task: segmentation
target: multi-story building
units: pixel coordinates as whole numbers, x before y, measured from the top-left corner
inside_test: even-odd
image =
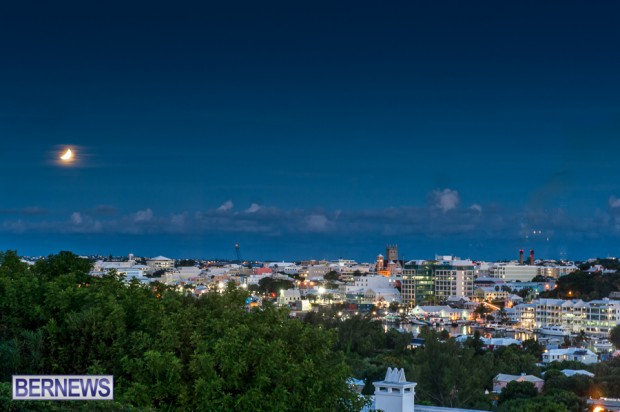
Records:
[[[489,275],[492,277],[502,279],[506,281],[514,281],[529,282],[538,274],[538,270],[537,266],[521,265],[514,263],[510,263],[501,262],[492,265],[489,270]]]
[[[477,301],[481,302],[485,301],[489,302],[498,301],[505,301],[509,297],[509,293],[504,289],[499,286],[483,286],[475,288],[473,296]]]
[[[404,303],[411,307],[430,301],[447,302],[449,298],[473,297],[474,263],[470,260],[461,260],[448,256],[441,256],[433,261],[410,261],[405,264],[401,281],[401,297]]]
[[[173,269],[175,264],[175,260],[162,256],[158,256],[147,260],[146,264],[150,269],[155,270],[166,270]]]
[[[620,301],[607,299],[588,301],[584,308],[585,316],[582,326],[586,333],[605,335],[609,334],[610,330],[614,327],[620,324]]]
[[[607,299],[585,302],[581,300],[539,299],[529,304],[521,304],[513,307],[517,312],[516,317],[524,327],[529,328],[555,326],[559,326],[576,333],[582,330],[589,334],[601,335],[606,336],[612,328],[620,324],[620,301]],[[531,315],[532,305],[534,309],[534,321],[532,326]]]
[[[528,265],[520,264],[516,262],[501,262],[492,264],[489,268],[489,276],[496,278],[502,279],[508,282],[514,281],[525,282],[529,282],[535,277],[539,275],[548,278],[557,278],[573,272],[578,269],[577,267],[572,264],[568,265],[555,265],[547,264],[543,266]]]
[[[435,296],[439,302],[447,302],[450,297],[462,298],[465,297],[472,297],[473,291],[474,263],[470,260],[460,260],[450,257],[449,261],[445,256],[444,259],[437,261],[435,268]]]
[[[402,302],[410,307],[414,307],[423,303],[431,301],[434,295],[434,262],[419,260],[417,261],[411,261],[406,263],[403,272],[401,280],[401,296]]]
[[[525,304],[520,304],[513,307],[512,310],[516,312],[516,316],[515,321],[520,323],[521,327],[531,330],[534,330],[536,326],[536,305],[529,303],[523,303]]]

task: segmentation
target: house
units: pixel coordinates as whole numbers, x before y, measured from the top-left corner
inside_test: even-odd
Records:
[[[503,301],[509,296],[509,292],[500,288],[499,286],[492,286],[488,287],[486,286],[482,286],[476,288],[473,293],[474,299],[481,302],[485,301],[489,302],[496,301]]]
[[[469,319],[470,315],[470,311],[466,309],[455,309],[448,306],[417,306],[408,313],[417,318],[424,318],[432,322],[450,322]]]
[[[519,346],[523,343],[521,340],[510,338],[483,338],[481,339],[486,347],[491,350],[498,347],[504,347],[509,346],[513,344]]]
[[[598,358],[596,354],[589,350],[584,348],[573,348],[559,349],[555,349],[549,350],[543,353],[542,358],[542,363],[546,364],[551,362],[568,360],[577,361],[581,362],[585,364],[592,364],[598,362]]]
[[[533,384],[540,393],[543,388],[544,384],[544,380],[535,376],[531,375],[527,375],[523,373],[520,375],[515,375],[505,374],[499,373],[493,380],[493,393],[499,393],[506,387],[508,383],[513,381],[520,382],[529,382]]]
[[[299,289],[287,289],[285,290],[281,290],[279,296],[278,294],[277,302],[279,305],[286,306],[293,304],[298,301],[301,301],[301,297]]]

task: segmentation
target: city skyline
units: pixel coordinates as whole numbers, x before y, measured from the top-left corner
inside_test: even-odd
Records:
[[[429,258],[438,253],[489,260],[514,259],[520,249],[534,249],[538,258],[579,260],[620,254],[620,176],[614,155],[620,147],[619,58],[615,52],[620,39],[614,20],[620,5],[567,2],[561,7],[530,2],[514,4],[444,2],[380,5],[365,1],[335,4],[194,4],[69,5],[16,3],[1,5],[0,36],[7,63],[0,66],[0,132],[2,136],[0,223],[0,247],[31,256],[71,249],[77,253],[204,256],[234,259],[234,243],[240,243],[244,259],[352,258],[369,261],[388,243],[398,243],[405,258]],[[75,164],[57,164],[58,156],[69,147],[75,152]]]

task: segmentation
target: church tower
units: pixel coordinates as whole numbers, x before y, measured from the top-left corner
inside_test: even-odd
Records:
[[[390,244],[386,245],[386,260],[389,264],[391,261],[396,263],[398,260],[398,245],[394,244],[395,245],[388,245]]]

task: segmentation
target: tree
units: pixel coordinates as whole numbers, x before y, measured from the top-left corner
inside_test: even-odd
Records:
[[[536,397],[538,395],[538,391],[532,382],[524,382],[511,381],[507,385],[501,392],[498,401],[499,405],[507,401],[517,399],[528,399]]]
[[[540,344],[537,340],[532,338],[526,340],[522,342],[522,347],[524,351],[532,355],[537,361],[541,360],[544,350],[544,346]]]
[[[573,338],[572,343],[572,345],[576,347],[580,347],[587,343],[590,339],[583,329]]]
[[[509,345],[511,346],[498,348],[493,351],[495,367],[495,371],[498,373],[503,373],[515,375],[519,375],[523,373],[536,375],[540,375],[540,368],[536,366],[537,360],[533,355],[522,350],[515,345]]]
[[[136,281],[128,282],[113,272],[100,278],[88,275],[89,263],[68,251],[47,258],[30,269],[17,264],[11,254],[0,254],[0,409],[5,410],[94,410],[215,410],[333,410],[358,411],[364,402],[346,382],[352,374],[342,351],[337,350],[339,331],[288,318],[288,311],[266,303],[260,310],[248,311],[245,304],[247,293],[230,282],[222,293],[210,293],[196,299],[163,284],[143,285]],[[115,401],[106,405],[73,403],[69,405],[15,403],[8,398],[10,375],[17,373],[40,374],[110,374],[115,376]]]
[[[475,405],[484,399],[484,389],[491,381],[493,372],[492,363],[492,355],[488,354],[480,356],[476,355],[474,349],[464,346],[452,339],[441,342],[435,332],[430,330],[424,335],[425,341],[424,346],[416,349],[413,360],[415,377],[417,383],[416,392],[422,400],[428,400],[440,406],[455,407],[466,407]]]
[[[480,318],[484,319],[487,314],[491,312],[491,309],[481,302],[474,310],[473,314],[474,313],[479,320]]]
[[[192,267],[196,265],[196,261],[192,259],[182,259],[178,261],[176,265],[178,267]]]
[[[617,348],[615,349],[620,349],[620,325],[617,325],[611,329],[609,336],[609,341]]]
[[[293,283],[287,280],[276,279],[269,277],[265,277],[259,281],[259,291],[265,293],[276,293],[276,294],[280,292],[280,290],[285,290],[293,287]]]
[[[330,271],[324,275],[323,278],[328,281],[335,281],[339,279],[340,275],[338,272],[334,271]]]

